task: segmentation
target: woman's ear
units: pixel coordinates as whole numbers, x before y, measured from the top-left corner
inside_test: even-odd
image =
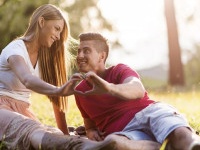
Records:
[[[43,17],[39,17],[38,22],[40,28],[42,28],[44,25],[44,21],[45,21]]]

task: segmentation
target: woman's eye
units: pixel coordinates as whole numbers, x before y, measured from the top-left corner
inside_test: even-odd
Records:
[[[56,31],[59,31],[61,29],[59,27],[55,27]]]

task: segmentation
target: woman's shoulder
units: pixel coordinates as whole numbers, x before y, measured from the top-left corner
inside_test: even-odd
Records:
[[[10,55],[16,55],[14,54],[21,55],[23,56],[24,54],[24,52],[26,49],[25,45],[23,40],[19,39],[17,39],[12,41],[2,50],[2,51],[1,55],[5,55],[3,56],[7,59]]]
[[[15,49],[19,47],[23,47],[24,49],[25,46],[24,41],[20,39],[16,39],[12,41],[3,49],[3,51],[7,49],[11,49],[15,48]]]
[[[24,41],[21,39],[16,39],[12,41],[7,45],[15,45],[24,46]]]

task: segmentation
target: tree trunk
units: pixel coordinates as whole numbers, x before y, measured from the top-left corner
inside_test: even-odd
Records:
[[[185,81],[184,82],[183,64],[182,66],[181,55],[181,51],[179,43],[177,27],[175,15],[175,11],[174,4],[173,0],[164,0],[165,2],[165,12],[167,28],[168,35],[168,39],[169,57],[169,84],[173,86],[183,86]]]

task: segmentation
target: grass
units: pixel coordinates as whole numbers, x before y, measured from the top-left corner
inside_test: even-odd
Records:
[[[165,90],[161,89],[163,90],[151,91],[149,93],[150,98],[154,100],[159,101],[165,102],[174,106],[182,113],[183,113],[188,120],[191,126],[198,132],[200,132],[200,112],[199,114],[200,106],[200,99],[199,101],[200,95],[200,90],[193,90],[187,91],[175,90],[169,89],[171,90]],[[41,95],[35,94],[33,94],[31,100],[32,104],[31,108],[36,115],[43,124],[51,125],[56,127],[56,124],[52,107],[52,105],[46,97]],[[68,125],[68,126],[72,126],[77,127],[81,125],[83,125],[83,120],[77,107],[73,96],[70,96],[68,100],[68,109],[66,112],[66,118]],[[4,145],[0,143],[0,150],[1,150]]]
[[[153,91],[149,92],[149,94],[150,98],[154,100],[159,101],[165,102],[174,106],[182,113],[183,113],[188,120],[190,124],[193,128],[199,132],[200,132],[200,112],[199,114],[200,106],[200,99],[199,101],[200,94],[200,90],[198,91],[187,91],[182,92],[172,91],[167,90],[165,91]],[[33,94],[32,97],[32,109],[35,113],[42,123],[54,126],[56,126],[56,125],[53,112],[52,105],[46,98],[47,97],[36,94]],[[68,100],[69,104],[68,105],[68,109],[66,112],[66,121],[67,119],[68,126],[73,126],[77,127],[78,126],[83,125],[83,121],[79,111],[76,106],[76,104],[73,96],[70,96]]]
[[[31,107],[36,116],[37,116],[42,123],[53,126],[56,126],[55,117],[54,119],[54,114],[51,102],[46,98],[46,96],[39,95],[34,93],[32,96],[31,101],[32,105]],[[66,118],[68,125],[68,126],[72,126],[77,127],[81,125],[83,125],[83,120],[79,111],[77,107],[76,106],[75,99],[74,101],[74,96],[70,96],[68,99],[68,109],[66,112]]]

